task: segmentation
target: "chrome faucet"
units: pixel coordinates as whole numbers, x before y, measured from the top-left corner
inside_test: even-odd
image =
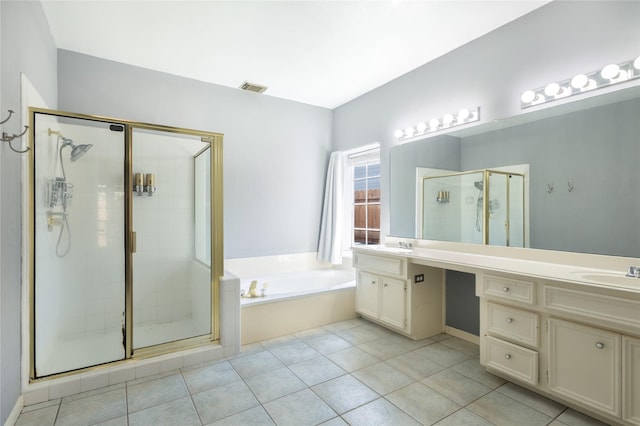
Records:
[[[629,266],[629,267],[628,271],[626,275],[627,277],[631,277],[640,278],[640,266]]]
[[[409,243],[401,241],[400,243],[399,241],[399,246],[402,248],[408,249],[412,249],[413,248],[412,243],[408,242]]]

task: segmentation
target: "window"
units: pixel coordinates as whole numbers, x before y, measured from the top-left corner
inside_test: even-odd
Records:
[[[372,155],[352,156],[353,184],[353,228],[352,241],[353,245],[367,245],[380,243],[380,166],[379,151],[378,150]]]

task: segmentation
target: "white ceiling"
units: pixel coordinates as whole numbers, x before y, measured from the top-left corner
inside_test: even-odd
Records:
[[[43,6],[57,47],[115,61],[235,88],[245,81],[269,86],[265,94],[329,108],[335,108],[521,16],[543,5],[549,1],[410,1],[406,0],[384,1],[151,1],[65,1],[43,0]]]

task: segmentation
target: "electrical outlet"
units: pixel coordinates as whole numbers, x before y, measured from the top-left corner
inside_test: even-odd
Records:
[[[415,275],[414,280],[415,284],[416,283],[424,282],[424,274],[417,274],[419,275]]]

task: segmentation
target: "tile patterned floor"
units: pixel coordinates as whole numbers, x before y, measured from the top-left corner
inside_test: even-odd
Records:
[[[101,425],[108,426],[169,425],[173,426],[206,425],[383,425],[550,425],[555,426],[602,425],[602,423],[485,372],[478,362],[478,346],[445,334],[420,341],[412,341],[362,319],[354,319],[243,347],[242,353],[235,357],[26,407],[18,419],[17,425]]]

